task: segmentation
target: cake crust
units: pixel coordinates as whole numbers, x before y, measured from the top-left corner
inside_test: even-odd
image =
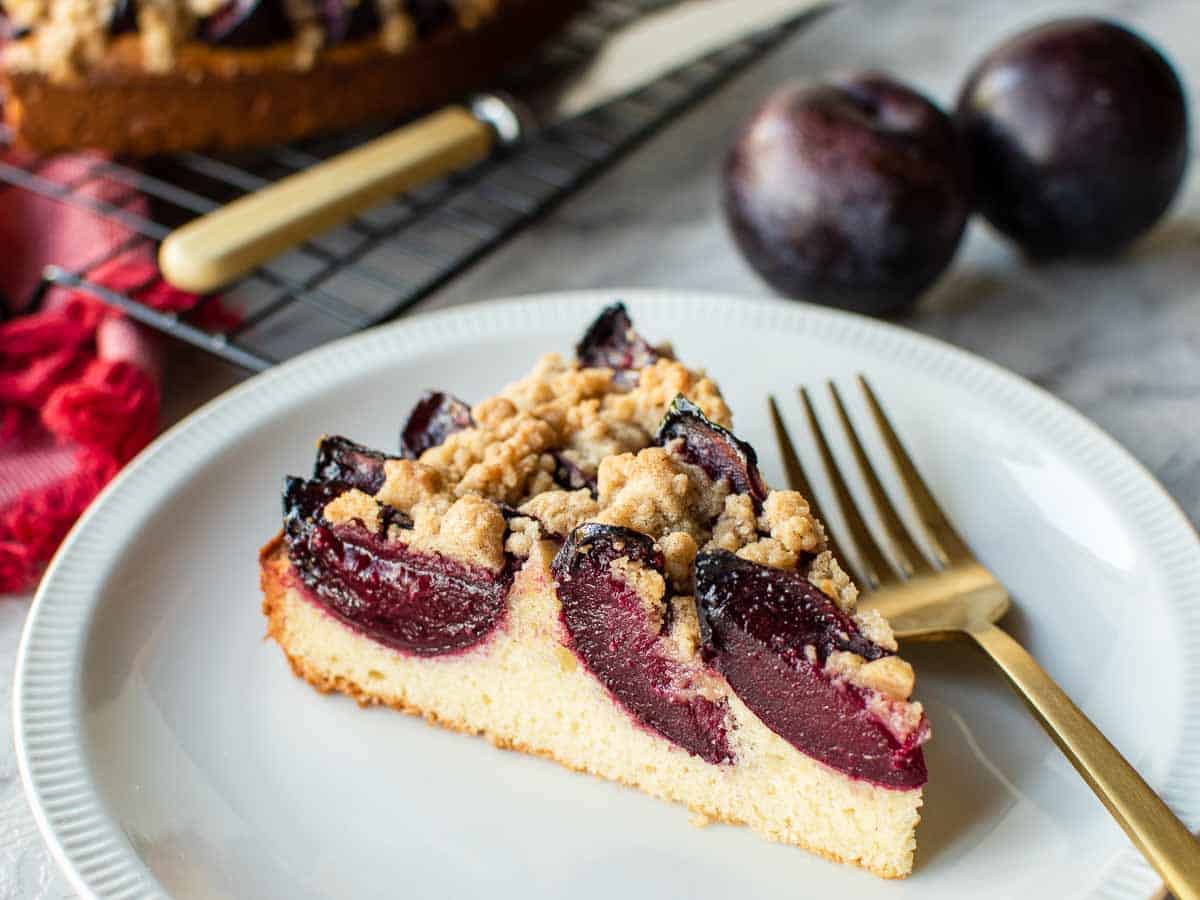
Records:
[[[4,67],[5,117],[18,147],[43,154],[85,147],[123,155],[142,156],[191,150],[224,150],[275,143],[429,109],[487,85],[509,64],[528,55],[584,5],[583,0],[512,0],[500,13],[471,28],[449,27],[394,54],[377,37],[324,49],[309,69],[295,68],[291,43],[264,48],[228,49],[190,42],[180,47],[174,68],[164,72],[150,72],[142,65],[138,34],[122,35],[111,42],[102,61],[81,77],[64,80],[36,71]]]
[[[263,594],[262,609],[267,621],[267,636],[279,645],[294,675],[322,693],[343,693],[363,707],[381,705],[422,719],[432,725],[466,734],[485,737],[494,747],[548,758],[572,770],[625,784],[687,807],[700,823],[718,822],[731,825],[748,825],[771,839],[796,846],[833,862],[858,866],[886,879],[906,878],[911,872],[915,845],[910,837],[920,819],[921,791],[889,791],[858,783],[797,753],[791,763],[811,767],[819,779],[833,783],[835,791],[845,789],[850,803],[883,803],[877,813],[895,833],[909,836],[899,844],[876,836],[881,845],[863,853],[841,852],[809,841],[792,829],[773,828],[730,813],[716,805],[640,780],[634,772],[601,771],[578,758],[472,721],[467,716],[446,714],[353,674],[349,666],[339,671],[317,656],[310,630],[315,616],[321,634],[338,633],[338,641],[346,641],[373,660],[404,659],[402,655],[376,644],[324,613],[297,588],[283,536],[279,533],[260,549],[260,582]],[[540,579],[548,579],[548,572],[540,572],[532,555],[523,584],[520,578],[513,592],[529,591]],[[667,758],[690,757],[664,739],[639,731],[642,737],[663,745]],[[775,753],[791,750],[780,740],[781,746],[770,748]]]

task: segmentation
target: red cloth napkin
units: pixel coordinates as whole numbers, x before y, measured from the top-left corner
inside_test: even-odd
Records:
[[[10,307],[7,321],[0,322],[0,595],[30,589],[72,524],[115,473],[151,440],[158,428],[161,371],[159,338],[84,291],[51,290],[36,312],[10,308],[30,298],[47,263],[83,271],[128,242],[133,248],[88,273],[90,279],[163,311],[187,311],[201,298],[175,289],[159,279],[150,241],[138,241],[131,229],[79,207],[12,186],[0,189],[0,247],[4,248],[0,290]],[[63,184],[73,184],[93,169],[99,159],[89,153],[60,157],[40,167],[37,174]],[[144,213],[146,200],[113,179],[91,179],[81,190],[136,213]],[[203,327],[227,327],[233,319],[212,301],[197,311]]]

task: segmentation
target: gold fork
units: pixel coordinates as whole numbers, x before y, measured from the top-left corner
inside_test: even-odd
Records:
[[[849,535],[859,553],[853,570],[865,592],[861,602],[886,616],[900,640],[940,640],[956,637],[968,637],[997,664],[1015,691],[1179,900],[1200,900],[1200,844],[1139,775],[1022,646],[995,624],[1011,606],[1007,590],[975,557],[933,497],[864,377],[857,379],[905,491],[922,524],[934,560],[928,558],[901,519],[870,462],[835,384],[828,382],[835,410],[880,520],[889,556],[869,529],[839,469],[805,388],[799,391],[808,422]],[[773,396],[768,397],[769,410],[790,487],[806,495],[817,516],[824,521]],[[833,552],[844,565],[853,564],[833,541]]]

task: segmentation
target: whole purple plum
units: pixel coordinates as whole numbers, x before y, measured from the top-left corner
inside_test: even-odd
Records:
[[[908,87],[878,74],[860,74],[821,84],[787,84],[772,94],[742,128],[726,160],[723,203],[734,238],[750,264],[778,291],[789,296],[874,314],[897,312],[910,304],[937,279],[953,258],[970,211],[969,180],[961,148],[951,120],[929,100]]]
[[[1141,235],[1163,215],[1182,181],[1188,157],[1187,109],[1181,83],[1167,60],[1144,39],[1116,23],[1090,18],[1074,18],[1050,22],[1014,36],[990,52],[970,74],[959,96],[956,117],[973,164],[977,207],[995,227],[1036,257],[1109,254]]]

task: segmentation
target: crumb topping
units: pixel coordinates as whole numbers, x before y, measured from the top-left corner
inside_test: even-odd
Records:
[[[612,455],[640,449],[650,443],[676,389],[727,422],[730,415],[713,381],[673,360],[663,359],[642,370],[637,386],[624,392],[613,383],[613,370],[605,368],[582,368],[553,353],[541,358],[531,374],[471,409],[475,427],[456,432],[421,456],[421,462],[439,470],[456,496],[473,493],[514,505],[554,487],[555,461],[550,451],[558,452],[577,466],[586,478],[594,478],[602,460]]]
[[[549,466],[542,461],[543,452],[553,448],[556,441],[555,431],[549,423],[533,416],[519,414],[514,411],[508,418],[500,419],[494,428],[481,425],[452,434],[440,445],[429,449],[421,456],[421,462],[439,471],[451,492],[457,496],[473,493],[511,504],[519,502],[530,490],[535,475],[543,473],[550,479]]]
[[[802,559],[824,549],[824,531],[805,500],[796,491],[770,491],[759,515],[749,494],[730,494],[728,481],[714,482],[703,470],[682,460],[669,445],[608,457],[599,466],[597,512],[587,520],[639,531],[656,539],[672,584],[684,591],[691,590],[692,565],[699,548],[729,550],[750,561],[778,568],[795,568]],[[845,579],[847,596],[852,596],[853,588],[840,568],[836,571]],[[824,564],[830,566],[831,555]]]
[[[683,532],[703,541],[708,537],[708,524],[719,511],[729,489],[726,482],[714,483],[699,468],[685,464],[664,448],[652,447],[636,452],[607,457],[599,466],[598,489],[599,513],[594,520],[600,523],[629,528],[660,539],[673,532]]]
[[[672,532],[659,539],[658,546],[663,555],[667,574],[673,585],[685,590],[690,588],[692,579],[692,568],[699,548],[694,538],[688,532]]]
[[[853,611],[857,602],[858,590],[831,551],[825,550],[817,554],[810,566],[808,574],[809,580],[828,596],[845,612]],[[875,643],[882,643],[876,639]]]
[[[389,528],[388,537],[418,551],[443,554],[471,565],[475,565],[497,572],[504,566],[504,541],[506,522],[497,506],[478,496],[468,495],[457,500],[442,512],[435,503],[418,503],[412,510],[413,528],[407,529],[394,525]]]
[[[624,557],[620,557],[613,560],[610,566],[612,576],[634,590],[641,601],[648,618],[648,623],[653,633],[660,632],[664,623],[666,586],[663,576],[653,569]]]
[[[374,498],[409,515],[417,504],[443,502],[447,507],[450,501],[444,492],[444,482],[441,474],[436,468],[406,459],[389,459],[384,463],[385,481]]]
[[[388,527],[387,537],[422,552],[437,552],[468,564],[498,571],[504,566],[505,535],[508,527],[501,510],[495,504],[475,495],[467,495],[452,502],[442,494],[425,494],[418,490],[408,490],[401,494],[397,503],[390,504],[410,517],[413,523],[410,529],[394,523]],[[333,526],[356,522],[360,523],[373,533],[379,533],[383,524],[383,502],[380,495],[389,494],[387,482],[377,496],[372,496],[356,488],[349,489],[327,503],[322,512],[323,517]],[[531,538],[524,546],[526,556],[538,534],[536,521],[525,519],[530,527],[521,532]],[[421,472],[422,466],[404,460],[388,462],[397,470]],[[415,479],[404,483],[409,486],[419,483]]]
[[[758,537],[757,525],[752,498],[747,495],[727,495],[722,511],[715,524],[710,545],[710,549],[722,549],[736,553],[744,547],[756,541]]]
[[[749,495],[732,495],[726,498],[724,507],[716,522],[708,549],[724,549],[752,562],[776,568],[788,569],[795,568],[802,558],[823,550],[825,542],[823,527],[811,513],[807,501],[796,491],[771,491],[764,502],[762,514],[756,515],[752,499]]]
[[[42,72],[57,82],[78,79],[103,61],[113,36],[110,26],[117,12],[118,0],[5,0],[4,11],[16,29],[29,32],[4,48],[5,65],[13,69]],[[228,0],[137,0],[136,27],[143,67],[150,73],[170,73],[176,66],[179,47],[194,38],[201,22],[219,11]],[[281,37],[278,44],[291,46],[292,65],[299,70],[311,68],[328,42],[316,0],[285,0],[283,6],[293,33]],[[352,7],[361,2],[375,3],[379,17],[378,44],[391,53],[404,53],[417,38],[416,25],[403,0],[323,0]],[[497,14],[500,0],[452,0],[451,7],[460,28],[473,29]]]
[[[897,656],[885,656],[869,662],[858,654],[844,651],[833,651],[825,662],[825,670],[831,677],[847,681],[859,687],[876,692],[892,700],[903,701],[910,697],[915,684],[915,676],[911,664]]]
[[[345,524],[358,521],[373,533],[378,533],[383,522],[379,503],[370,495],[358,489],[351,489],[333,499],[324,507],[323,515],[332,525]]]
[[[906,700],[911,696],[915,683],[915,675],[911,665],[897,655],[883,657],[866,663],[857,671],[858,682],[868,688],[895,700]]]
[[[671,598],[671,626],[669,638],[673,645],[675,659],[692,660],[698,657],[701,644],[701,635],[699,625],[699,618],[695,598],[689,595],[679,595]]]
[[[667,409],[676,396],[682,394],[698,406],[708,419],[726,428],[731,427],[731,414],[714,382],[671,359],[661,359],[641,370],[637,389],[627,394],[614,394],[607,397],[604,406],[607,417],[636,424],[649,436],[655,433]]]
[[[541,358],[529,375],[471,409],[474,426],[450,434],[441,444],[424,451],[419,460],[389,459],[384,464],[384,482],[373,498],[354,490],[328,505],[325,516],[334,522],[357,518],[379,529],[380,511],[364,501],[390,506],[413,519],[412,529],[390,528],[389,535],[410,545],[495,569],[501,565],[505,551],[524,558],[539,539],[564,536],[580,524],[607,513],[609,523],[628,525],[664,538],[675,532],[687,533],[666,541],[673,583],[684,584],[698,545],[709,538],[703,520],[716,516],[725,493],[713,489],[703,471],[670,458],[661,448],[646,449],[677,390],[684,392],[718,421],[729,423],[729,412],[712,380],[672,359],[661,359],[642,370],[632,389],[615,383],[613,369],[583,367],[552,353]],[[563,490],[554,480],[557,453],[566,456],[588,477],[598,477],[598,500],[587,489]],[[506,524],[495,503],[507,504],[521,513]],[[671,485],[656,508],[645,499],[661,492],[664,479]]]
[[[895,700],[881,693],[868,692],[866,707],[869,713],[889,729],[898,742],[903,743],[919,729],[925,729],[925,739],[930,735],[929,726],[923,717],[923,705],[917,701]]]
[[[508,520],[509,533],[504,545],[505,552],[521,558],[527,558],[531,553],[536,543],[542,539],[540,526],[537,520],[525,516],[513,517]]]
[[[853,618],[862,633],[871,641],[881,647],[894,653],[899,649],[889,622],[877,610],[871,609],[864,610],[858,610],[853,613]]]
[[[597,514],[600,506],[585,487],[577,491],[553,490],[535,495],[519,507],[519,511],[535,518],[552,534],[563,536],[567,535],[577,526]]]
[[[795,554],[812,553],[824,544],[824,534],[822,525],[811,514],[808,502],[796,490],[771,491],[763,504],[763,513],[760,519],[760,527],[767,532],[787,550]]]

